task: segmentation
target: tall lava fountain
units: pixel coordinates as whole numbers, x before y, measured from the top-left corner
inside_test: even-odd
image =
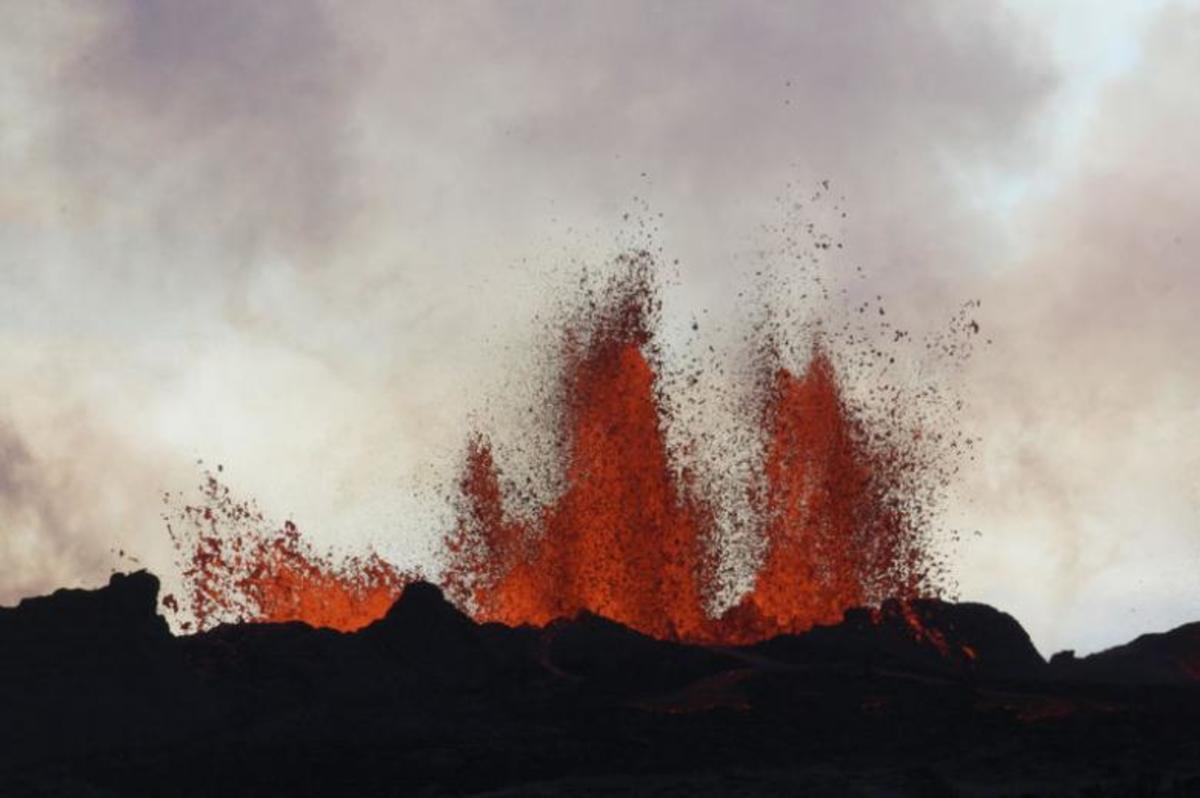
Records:
[[[598,613],[656,637],[694,641],[744,642],[839,619],[843,609],[892,597],[909,597],[929,588],[922,533],[897,500],[901,461],[883,447],[875,447],[845,405],[832,361],[820,344],[815,344],[806,370],[800,376],[777,364],[764,383],[760,423],[766,450],[759,484],[747,485],[765,553],[752,590],[729,610],[716,616],[711,610],[718,587],[715,510],[685,469],[674,468],[665,435],[666,413],[656,387],[657,376],[648,354],[658,307],[650,254],[641,252],[619,259],[617,279],[586,319],[565,330],[562,382],[565,489],[528,524],[506,517],[498,472],[490,447],[481,435],[471,442],[460,487],[464,500],[458,528],[449,542],[451,564],[444,579],[453,596],[483,620],[540,624],[584,611]]]
[[[604,292],[584,303],[562,330],[556,439],[561,442],[561,490],[550,500],[512,514],[494,449],[483,432],[471,434],[458,486],[458,522],[445,538],[446,567],[440,579],[450,596],[480,621],[541,625],[588,610],[656,637],[697,642],[743,643],[838,620],[845,608],[939,592],[926,521],[912,492],[922,483],[922,460],[905,449],[920,444],[919,431],[879,430],[887,414],[869,420],[847,403],[832,353],[815,335],[806,365],[799,374],[784,366],[766,339],[761,342],[753,421],[761,438],[761,461],[743,489],[760,552],[751,589],[718,611],[722,555],[716,520],[721,509],[693,472],[677,461],[666,437],[669,417],[653,352],[660,307],[653,256],[641,250],[618,258]],[[374,554],[340,563],[314,553],[291,525],[269,532],[259,513],[228,498],[228,491],[209,475],[203,504],[184,508],[184,524],[172,530],[190,587],[184,603],[202,629],[220,620],[261,621],[297,620],[344,629],[358,628],[381,616],[412,575],[402,573]]]

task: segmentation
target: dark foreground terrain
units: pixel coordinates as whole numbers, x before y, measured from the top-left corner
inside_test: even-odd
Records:
[[[225,627],[190,637],[174,638],[156,612],[157,580],[145,572],[117,576],[101,591],[62,591],[0,611],[0,796],[86,796],[663,795],[1200,795],[1200,623],[1083,659],[1060,655],[1045,663],[1015,620],[987,606],[921,601],[848,612],[842,624],[735,649],[683,646],[649,639],[600,617],[584,616],[539,629],[476,625],[424,583],[410,586],[385,619],[351,635],[292,624]]]

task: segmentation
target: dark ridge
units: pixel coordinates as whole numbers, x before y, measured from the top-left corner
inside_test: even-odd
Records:
[[[631,696],[680,687],[699,678],[736,667],[740,663],[734,658],[717,650],[657,640],[604,617],[585,612],[572,619],[562,619],[548,625],[541,637],[544,662],[558,672],[576,677],[597,690]]]
[[[1057,677],[1070,680],[1122,684],[1169,684],[1184,685],[1200,683],[1200,622],[1193,622],[1163,633],[1144,634],[1129,643],[1111,648],[1083,658],[1076,658],[1071,651],[1057,653],[1051,660],[1051,670]]]
[[[1062,655],[1045,664],[1016,620],[988,606],[921,600],[848,611],[841,623],[736,649],[661,642],[607,619],[586,613],[539,628],[476,624],[425,582],[410,585],[383,619],[353,634],[290,623],[229,626],[176,638],[155,611],[158,581],[142,572],[116,576],[99,591],[63,590],[0,612],[0,795],[91,796],[162,795],[717,795],[1200,794],[1200,686],[1192,669],[1200,648],[1200,623],[1077,660]]]
[[[157,613],[158,578],[143,569],[131,574],[117,573],[112,575],[107,587],[96,590],[72,589],[59,589],[51,595],[24,599],[15,608],[0,607],[0,632],[7,640],[24,639],[30,642],[58,640],[75,645],[85,642],[102,645],[111,644],[114,635],[120,635],[123,644],[138,639],[161,642],[170,636],[167,624]]]
[[[1047,676],[1046,664],[1021,625],[1009,615],[986,605],[974,603],[949,603],[932,599],[905,601],[889,600],[877,609],[855,608],[846,612],[841,623],[831,626],[817,627],[802,635],[786,635],[749,647],[753,651],[784,662],[837,662],[869,668],[888,668],[970,678],[1033,679]]]
[[[113,574],[107,587],[96,590],[61,589],[48,596],[25,599],[15,608],[0,608],[0,677],[8,681],[19,679],[28,684],[43,684],[57,676],[72,677],[96,671],[120,673],[141,673],[172,650],[174,640],[164,619],[157,614],[158,579],[144,570],[131,574]]]

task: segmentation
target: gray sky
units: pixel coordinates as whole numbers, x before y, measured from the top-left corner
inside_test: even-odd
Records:
[[[660,219],[657,240],[681,267],[666,291],[666,339],[704,309],[716,330],[735,330],[746,308],[731,300],[752,272],[789,188],[830,178],[850,217],[838,226],[847,253],[898,318],[919,328],[980,297],[980,321],[995,343],[950,379],[971,403],[963,424],[983,437],[982,459],[965,474],[943,516],[948,524],[983,533],[955,553],[963,597],[994,602],[1023,621],[1044,653],[1070,645],[1086,651],[1200,617],[1200,361],[1191,342],[1200,338],[1199,167],[1192,151],[1200,128],[1200,4],[1067,2],[553,3],[234,2],[227,0],[13,3],[5,2],[0,91],[0,604],[58,586],[102,582],[121,546],[165,574],[173,557],[160,520],[162,491],[186,490],[199,479],[195,459],[225,464],[230,483],[276,517],[292,516],[321,545],[373,545],[402,563],[427,563],[446,510],[430,497],[452,477],[470,421],[532,379],[544,314],[576,261],[602,262],[630,232],[621,217],[640,196]]]

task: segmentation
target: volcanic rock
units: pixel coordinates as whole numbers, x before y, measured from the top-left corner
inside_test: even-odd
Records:
[[[1056,677],[1071,680],[1103,683],[1138,684],[1200,684],[1200,622],[1183,625],[1164,633],[1143,634],[1130,643],[1111,648],[1083,658],[1076,658],[1073,652],[1062,652],[1051,660],[1051,669]]]
[[[1196,795],[1200,789],[1200,687],[1183,681],[1200,624],[1145,637],[1094,657],[1045,665],[1016,620],[987,606],[914,600],[849,611],[841,623],[736,649],[663,642],[586,612],[542,628],[476,624],[427,583],[409,586],[385,618],[353,634],[290,624],[244,624],[176,638],[155,613],[156,578],[141,573],[117,577],[98,591],[62,591],[0,612],[0,796],[253,795],[560,795],[999,794]]]
[[[677,688],[696,680],[738,666],[738,661],[725,653],[705,648],[657,640],[603,617],[585,612],[572,619],[555,621],[542,634],[543,661],[557,672],[581,678],[592,688],[625,695],[630,695]]]
[[[440,588],[425,581],[408,584],[385,617],[363,629],[359,634],[362,639],[385,653],[399,667],[417,671],[429,678],[440,681],[484,678],[491,669],[492,657],[475,622],[446,600]]]
[[[847,611],[839,624],[814,628],[805,634],[781,636],[751,647],[756,652],[784,662],[838,662],[870,668],[887,668],[972,677],[1031,679],[1045,675],[1046,664],[1019,623],[1009,615],[983,604],[969,603],[954,604],[932,599],[890,600],[877,609],[856,608]]]
[[[48,596],[23,600],[17,607],[0,610],[0,749],[13,756],[36,756],[54,752],[60,755],[106,747],[138,746],[149,739],[171,737],[175,718],[186,716],[199,723],[204,714],[176,644],[165,621],[156,612],[159,580],[142,570],[132,574],[113,574],[107,587],[97,590],[62,589]]]
[[[10,656],[4,659],[8,667],[21,663],[26,665],[54,663],[55,667],[94,667],[96,659],[109,656],[131,661],[160,650],[172,640],[166,621],[157,614],[158,579],[144,570],[131,574],[113,574],[107,587],[99,590],[61,589],[48,596],[24,599],[16,608],[0,608],[0,639]]]

